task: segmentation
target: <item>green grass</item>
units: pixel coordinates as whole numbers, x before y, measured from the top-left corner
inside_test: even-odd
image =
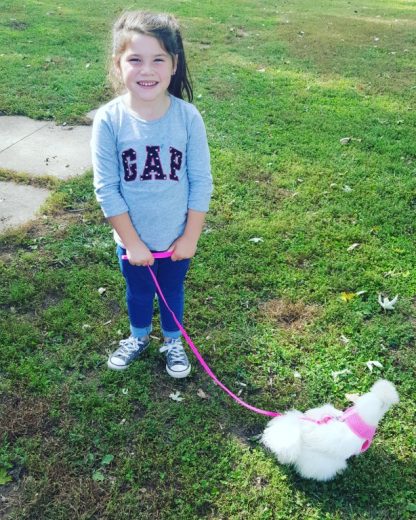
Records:
[[[41,181],[54,192],[36,223],[1,237],[0,342],[0,494],[5,497],[0,510],[9,519],[250,519],[410,519],[416,510],[414,441],[416,284],[414,242],[416,198],[414,79],[416,2],[402,0],[334,1],[193,2],[141,1],[141,6],[175,13],[182,21],[198,107],[204,116],[210,141],[215,188],[211,209],[187,283],[186,327],[219,378],[255,406],[277,410],[312,407],[329,400],[341,408],[347,405],[344,393],[366,391],[380,375],[396,383],[402,402],[388,413],[369,452],[350,461],[348,471],[328,484],[303,481],[290,468],[281,466],[252,438],[263,430],[267,419],[240,408],[210,382],[195,362],[191,377],[181,382],[168,378],[155,341],[149,354],[123,374],[106,370],[106,357],[128,330],[122,277],[118,271],[111,234],[93,197],[91,173],[67,182]],[[83,122],[85,113],[111,98],[104,71],[110,23],[125,4],[119,1],[27,1],[22,5],[5,0],[0,21],[0,112],[58,121]],[[394,312],[384,313],[377,302],[378,292],[400,297]],[[36,183],[23,174],[1,171],[1,178]],[[341,299],[342,292],[367,292],[346,303]],[[378,359],[384,367],[370,372],[364,362]],[[168,398],[177,389],[185,399],[180,404]],[[331,371],[351,370],[334,381]],[[339,142],[344,136],[354,138],[345,146]],[[197,396],[201,388],[210,399]]]

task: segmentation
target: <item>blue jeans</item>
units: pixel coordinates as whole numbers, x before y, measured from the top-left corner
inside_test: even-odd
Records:
[[[117,245],[117,252],[121,270],[126,282],[126,298],[132,336],[141,337],[150,334],[152,327],[153,303],[156,290],[154,283],[147,266],[132,266],[128,260],[122,260],[121,256],[126,254],[126,250]],[[182,325],[184,307],[184,282],[190,263],[189,259],[174,262],[169,258],[156,259],[151,269],[155,275],[169,305]],[[160,318],[162,331],[166,338],[179,338],[181,333],[163,302],[159,299]]]

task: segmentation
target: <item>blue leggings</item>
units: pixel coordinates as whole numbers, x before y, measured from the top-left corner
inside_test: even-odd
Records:
[[[147,266],[132,266],[127,259],[122,261],[121,257],[126,254],[126,250],[118,246],[117,251],[121,270],[126,282],[126,298],[130,323],[131,332],[133,336],[140,337],[150,334],[152,327],[153,303],[156,289]],[[184,307],[184,282],[190,263],[189,259],[174,262],[169,258],[156,260],[151,268],[155,275],[169,305],[182,325]],[[178,338],[181,334],[170,313],[163,302],[159,300],[160,318],[162,331],[165,337],[172,338]]]

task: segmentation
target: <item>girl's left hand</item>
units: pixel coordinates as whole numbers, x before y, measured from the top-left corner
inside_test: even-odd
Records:
[[[169,248],[170,251],[173,251],[171,258],[172,261],[175,261],[192,258],[195,255],[197,247],[197,242],[184,235],[175,240]]]

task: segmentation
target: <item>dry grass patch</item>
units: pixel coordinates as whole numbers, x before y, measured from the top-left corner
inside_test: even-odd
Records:
[[[271,204],[275,209],[283,200],[296,196],[296,191],[278,186],[272,174],[267,171],[254,172],[251,177],[256,184],[261,194],[262,202]]]
[[[0,416],[7,418],[7,421],[2,421],[0,428],[0,437],[6,436],[10,443],[23,436],[31,436],[39,434],[46,434],[53,426],[53,419],[49,416],[50,404],[46,398],[28,397],[23,397],[12,395],[3,397],[0,403]]]
[[[14,484],[5,485],[1,487],[0,498],[0,518],[7,518],[6,514],[10,513],[13,509],[19,502],[20,484]]]
[[[94,481],[87,475],[78,474],[60,461],[44,468],[44,476],[39,480],[31,476],[25,477],[22,482],[21,495],[13,505],[12,512],[20,511],[20,518],[53,518],[46,515],[51,511],[59,518],[85,518],[108,518],[105,514],[106,507],[110,499],[111,487]]]
[[[81,211],[76,211],[60,210],[59,213],[45,215],[39,214],[36,219],[30,221],[23,225],[6,230],[2,235],[0,240],[1,246],[0,259],[6,263],[12,260],[16,253],[16,245],[30,252],[38,249],[38,247],[33,247],[33,242],[44,238],[49,235],[53,234],[56,241],[65,238],[68,229],[71,225],[84,223],[83,216]]]
[[[313,320],[318,315],[319,307],[315,305],[307,305],[302,302],[292,302],[283,298],[270,300],[262,305],[260,310],[262,315],[279,327],[292,330],[301,330]]]

